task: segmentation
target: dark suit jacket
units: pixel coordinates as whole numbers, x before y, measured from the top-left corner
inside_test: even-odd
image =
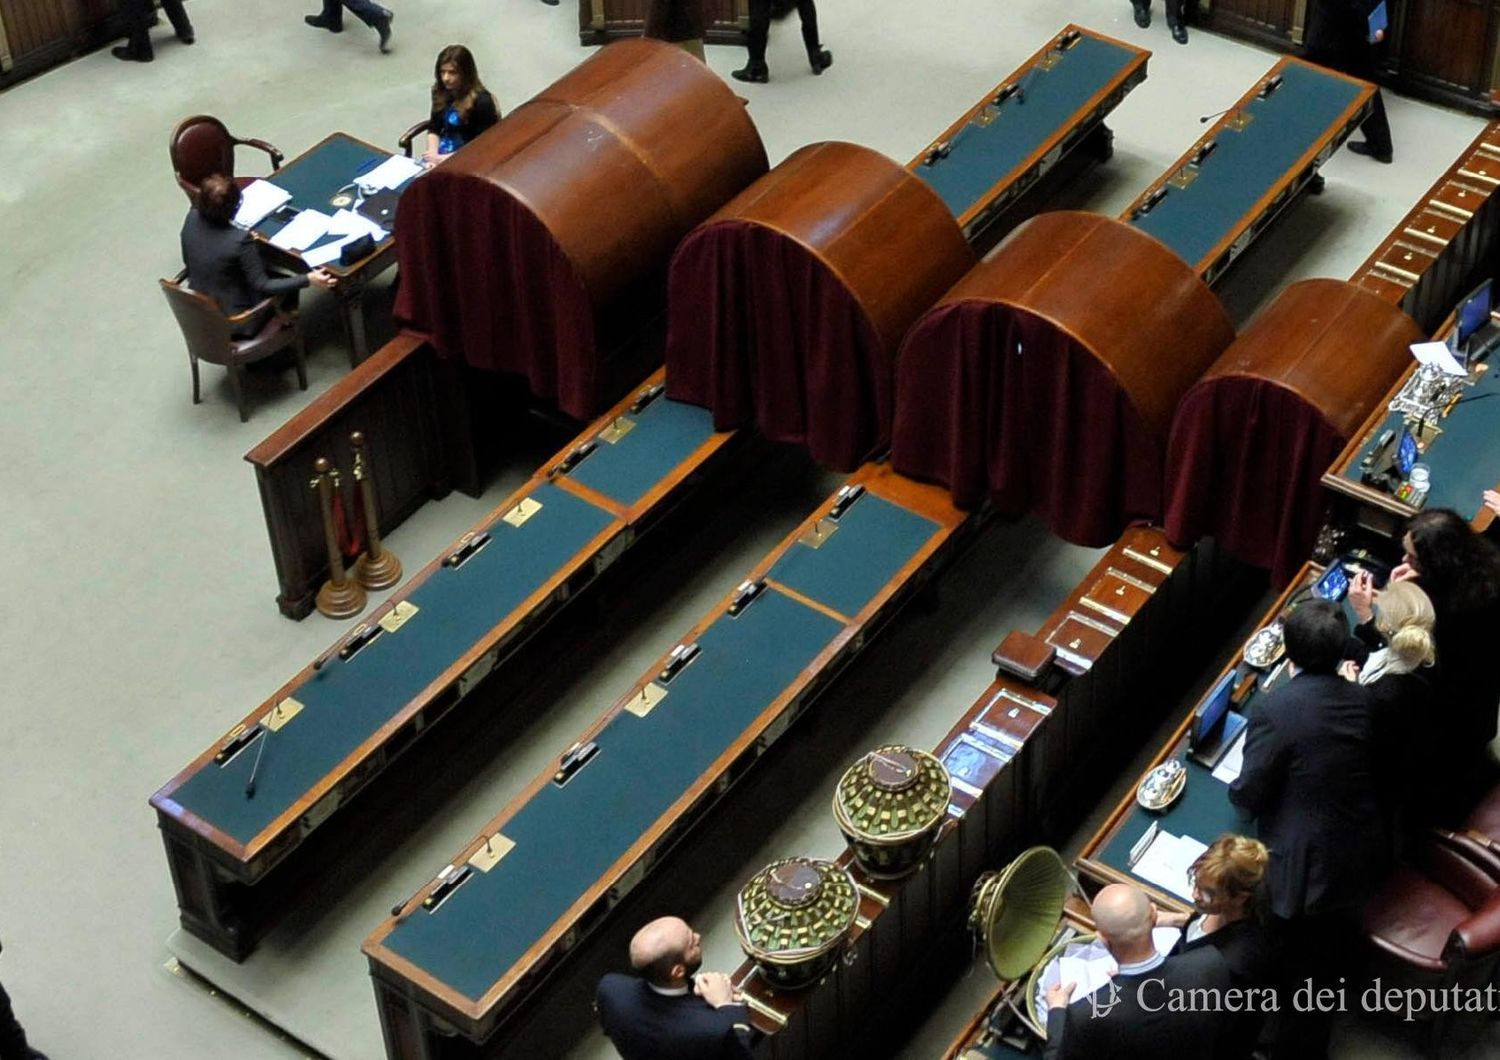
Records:
[[[715,1009],[693,994],[673,998],[656,992],[640,977],[611,973],[604,976],[598,986],[596,999],[601,1025],[624,1060],[748,1060],[752,1056],[750,1044],[753,1034],[744,1005],[730,1005]]]
[[[269,277],[252,237],[246,232],[232,226],[220,227],[207,223],[195,208],[189,211],[181,232],[181,248],[190,286],[196,291],[210,295],[228,315],[233,315],[250,308],[266,298],[309,286],[307,276]]]
[[[1270,910],[1281,918],[1346,911],[1360,907],[1378,881],[1386,862],[1390,843],[1378,791],[1376,732],[1368,690],[1337,675],[1301,674],[1268,695],[1253,712],[1247,731],[1242,772],[1230,789],[1230,800],[1257,820],[1259,837],[1271,851],[1266,880]]]
[[[706,25],[706,14],[704,10],[704,0],[651,0],[646,12],[644,36],[670,42],[704,39]]]
[[[1308,12],[1303,57],[1339,70],[1352,66],[1363,68],[1371,62],[1367,20],[1381,0],[1311,0]]]
[[[1047,1012],[1046,1060],[1218,1060],[1228,1039],[1224,1014],[1211,1011],[1168,1012],[1169,991],[1199,989],[1226,989],[1233,985],[1224,961],[1211,946],[1169,957],[1161,966],[1140,976],[1115,976],[1115,1004],[1105,1012],[1103,1004],[1110,997],[1107,986],[1096,995]],[[1097,1001],[1100,1015],[1094,1015]]]

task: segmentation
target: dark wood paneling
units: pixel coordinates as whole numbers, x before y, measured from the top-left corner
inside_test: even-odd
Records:
[[[1238,32],[1258,36],[1275,36],[1291,39],[1297,0],[1215,0],[1210,10],[1203,11],[1204,21],[1216,29],[1232,33]]]
[[[1489,48],[1494,36],[1488,32],[1496,8],[1492,0],[1426,0],[1421,3],[1407,3],[1401,31],[1399,64],[1403,74],[1436,82],[1470,94],[1487,88]]]
[[[6,47],[0,55],[5,61],[0,73],[0,89],[40,72],[125,34],[124,25],[119,13],[119,0],[0,0],[0,22],[3,26]]]
[[[640,36],[644,33],[645,17],[652,0],[579,0],[579,20],[580,42],[586,45],[596,45],[624,37]],[[744,45],[748,26],[748,0],[704,0],[707,25],[705,39],[708,43]]]

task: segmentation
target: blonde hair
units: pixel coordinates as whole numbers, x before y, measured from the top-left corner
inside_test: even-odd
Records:
[[[1252,907],[1264,877],[1269,856],[1266,846],[1258,840],[1237,834],[1224,834],[1191,864],[1189,875],[1196,888],[1210,895],[1212,900],[1199,907],[1203,913],[1221,913],[1236,906]]]
[[[1390,653],[1412,667],[1433,665],[1436,657],[1434,636],[1435,614],[1432,602],[1425,592],[1411,580],[1391,583],[1379,596],[1377,601],[1376,628],[1385,637]]]

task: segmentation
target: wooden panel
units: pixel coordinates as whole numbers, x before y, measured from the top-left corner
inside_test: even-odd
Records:
[[[1492,13],[1490,0],[1425,0],[1419,3],[1406,3],[1401,35],[1399,63],[1404,74],[1443,83],[1464,91],[1477,92],[1486,88],[1490,35],[1486,32]]]
[[[580,42],[587,45],[606,43],[611,40],[643,35],[646,15],[652,0],[579,0],[579,20]],[[741,45],[745,43],[748,26],[748,0],[704,0],[706,23],[705,39],[708,43]]]
[[[119,12],[119,0],[0,0],[0,89],[123,35],[124,25]]]
[[[1298,0],[1215,0],[1211,8],[1209,22],[1216,30],[1232,26],[1240,32],[1290,38]]]

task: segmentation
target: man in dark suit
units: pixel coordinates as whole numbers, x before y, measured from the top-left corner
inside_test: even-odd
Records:
[[[1266,880],[1268,904],[1284,949],[1283,1026],[1278,1030],[1276,1056],[1325,1056],[1332,1015],[1316,1012],[1288,1012],[1289,994],[1311,977],[1317,986],[1337,986],[1351,959],[1359,953],[1359,915],[1386,868],[1391,845],[1379,799],[1375,721],[1367,689],[1336,674],[1350,632],[1340,606],[1321,599],[1300,604],[1284,622],[1284,643],[1294,676],[1255,707],[1248,727],[1241,775],[1230,787],[1230,800],[1256,820],[1260,838],[1271,851]]]
[[[764,83],[769,80],[768,66],[765,59],[772,11],[772,0],[749,0],[749,22],[747,46],[749,61],[745,67],[731,72],[731,76],[742,82]],[[812,73],[818,76],[833,63],[831,51],[822,47],[820,40],[815,0],[796,0],[803,40]]]
[[[1138,887],[1117,883],[1101,890],[1091,906],[1096,929],[1119,967],[1115,977],[1092,996],[1070,1003],[1076,983],[1063,982],[1047,991],[1046,1060],[1160,1060],[1215,1060],[1222,1055],[1221,1038],[1232,1024],[1206,1000],[1234,985],[1223,959],[1206,947],[1168,958],[1158,953],[1153,938],[1157,910]],[[1190,1009],[1172,1004],[1173,998],[1192,999],[1190,991],[1206,991]]]
[[[334,33],[343,32],[342,7],[347,7],[351,13],[377,31],[380,52],[389,53],[392,30],[393,12],[378,5],[371,0],[339,0],[323,0],[323,8],[319,14],[303,16],[305,23],[315,28],[322,28]]]
[[[127,61],[151,62],[155,57],[149,34],[154,14],[151,0],[122,0],[121,11],[128,30],[127,44],[113,48],[111,52],[116,58]],[[189,46],[195,42],[195,33],[181,0],[162,0],[161,7],[166,14],[178,39]]]
[[[1375,81],[1378,70],[1375,47],[1385,39],[1384,29],[1371,37],[1369,19],[1373,11],[1382,4],[1382,0],[1311,0],[1302,58],[1365,80]],[[1377,88],[1373,101],[1371,114],[1361,125],[1365,141],[1349,141],[1348,148],[1352,152],[1386,164],[1393,161],[1393,143],[1382,95]]]
[[[190,288],[213,298],[227,315],[241,314],[269,297],[288,295],[311,284],[324,288],[334,288],[338,280],[324,269],[316,269],[305,275],[270,277],[251,236],[231,223],[239,206],[241,194],[233,179],[221,174],[212,174],[201,183],[197,206],[189,211],[181,231],[181,248]],[[255,335],[273,310],[269,307],[265,312],[237,325],[232,332],[234,338],[245,338]]]
[[[1188,36],[1182,16],[1182,8],[1184,0],[1166,0],[1165,4],[1168,28],[1175,42],[1184,45],[1188,42]],[[1132,0],[1134,19],[1137,25],[1142,28],[1148,28],[1151,24],[1151,0]]]
[[[750,1060],[752,1032],[746,1007],[739,1003],[728,977],[721,973],[699,973],[702,956],[700,936],[680,918],[663,917],[648,924],[637,932],[630,943],[630,962],[636,975],[606,974],[598,985],[596,1000],[601,1025],[624,1060]]]

